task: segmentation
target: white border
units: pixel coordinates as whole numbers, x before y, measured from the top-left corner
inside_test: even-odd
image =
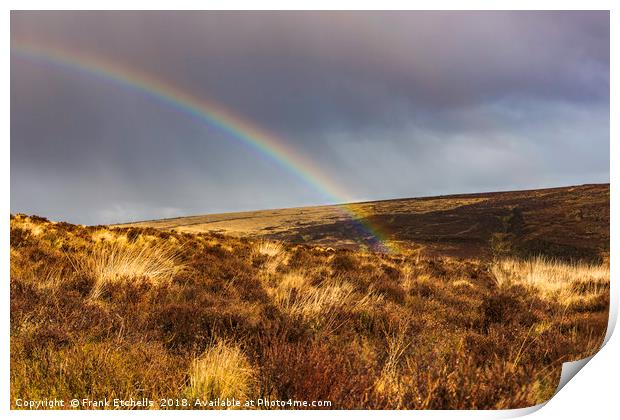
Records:
[[[119,10],[142,9],[177,10],[198,10],[202,9],[223,10],[265,9],[270,10],[308,10],[312,9],[329,10],[351,9],[376,10],[462,10],[466,9],[477,10],[611,10],[611,31],[612,45],[617,46],[618,25],[619,21],[613,1],[596,0],[582,1],[567,0],[563,1],[527,0],[516,1],[472,0],[465,2],[461,0],[425,1],[384,0],[380,2],[341,0],[308,0],[292,2],[273,0],[256,1],[248,0],[212,0],[208,2],[192,0],[160,1],[96,0],[86,3],[75,0],[47,1],[10,1],[4,2],[6,9],[0,20],[5,38],[2,44],[2,68],[5,90],[2,117],[4,132],[1,143],[0,162],[2,198],[1,203],[2,225],[0,263],[4,277],[2,284],[4,316],[0,320],[1,332],[4,342],[1,350],[2,358],[2,368],[0,407],[3,413],[9,409],[9,243],[10,135],[10,40],[9,36],[10,16],[9,9],[30,10],[115,9]],[[606,345],[579,374],[577,380],[572,380],[540,410],[532,414],[530,418],[608,418],[611,413],[618,412],[617,384],[620,371],[617,356],[620,352],[620,343],[617,337],[612,337]],[[326,415],[333,418],[354,416],[364,418],[380,416],[401,417],[454,417],[470,419],[508,417],[518,416],[534,411],[532,409],[501,411],[415,411],[363,411],[352,413],[341,411],[322,412],[321,416]],[[617,319],[619,289],[617,271],[613,250],[618,249],[618,226],[613,216],[611,220],[612,278],[612,320]],[[241,417],[253,417],[266,415],[266,411],[246,412],[207,412],[195,411],[171,414],[196,418],[228,416]],[[10,411],[9,416],[22,417],[57,416],[82,417],[82,412],[44,412]],[[611,61],[612,76],[610,114],[617,115],[618,86],[613,77],[617,67],[617,54],[612,54]],[[114,415],[142,417],[151,414],[159,416],[171,416],[166,412],[119,412],[115,413],[96,411],[93,416],[106,416]],[[611,182],[613,187],[619,179],[617,167],[613,165],[613,159],[618,153],[618,145],[611,140]],[[270,412],[270,416],[277,418],[293,416],[309,418],[316,416],[315,412]],[[620,214],[620,208],[617,194],[612,186],[611,214]],[[617,139],[618,125],[611,119],[611,139]]]

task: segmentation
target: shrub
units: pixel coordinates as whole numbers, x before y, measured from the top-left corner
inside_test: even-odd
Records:
[[[499,323],[507,326],[517,324],[528,327],[537,321],[537,318],[531,309],[531,306],[527,300],[527,293],[524,288],[517,286],[512,286],[509,288],[500,289],[485,296],[483,299],[481,307],[484,317],[484,327],[488,329],[490,325]]]
[[[32,244],[31,237],[31,231],[17,226],[12,225],[10,231],[10,244],[11,248],[15,248]]]
[[[323,341],[303,341],[291,343],[275,338],[261,346],[261,352],[258,356],[261,363],[260,388],[261,395],[280,400],[294,399],[299,400],[327,400],[333,403],[332,408],[341,409],[366,408],[373,380],[373,366],[365,364],[357,357],[361,350],[352,345],[341,344],[333,344]]]
[[[354,270],[357,266],[358,263],[354,257],[348,254],[341,253],[335,256],[332,260],[331,265],[333,269],[337,272],[345,272]]]
[[[397,303],[403,303],[405,299],[406,292],[401,285],[393,281],[386,279],[379,279],[372,284],[372,288],[376,291],[377,294],[384,296],[389,299]]]

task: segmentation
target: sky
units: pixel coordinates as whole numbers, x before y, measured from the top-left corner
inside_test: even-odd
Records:
[[[209,101],[257,127],[302,157],[347,195],[327,195],[317,185],[216,126],[196,118],[148,95],[81,70],[11,53],[11,212],[33,214],[74,223],[101,224],[200,214],[333,203],[342,200],[371,200],[609,182],[609,12],[174,12],[108,12],[22,11],[11,13],[11,49],[26,45],[93,57],[155,78],[200,100]]]

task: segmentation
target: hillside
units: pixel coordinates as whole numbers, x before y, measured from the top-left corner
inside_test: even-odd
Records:
[[[609,183],[547,189],[444,196],[357,203],[349,206],[357,214],[363,214],[366,221],[383,233],[389,242],[404,250],[419,250],[422,254],[469,257],[483,257],[513,255],[525,257],[540,255],[564,259],[605,260],[609,255]],[[206,215],[131,223],[117,226],[153,227],[159,229],[172,229],[183,232],[212,232],[285,241],[290,243],[352,248],[373,248],[374,240],[354,222],[343,205],[325,206]]]
[[[604,264],[565,263],[542,259],[521,260],[506,258],[489,261],[451,257],[425,257],[418,253],[392,254],[326,248],[228,236],[215,233],[185,233],[146,228],[118,228],[77,226],[33,216],[13,215],[10,222],[11,407],[24,408],[22,401],[86,399],[77,408],[224,408],[216,402],[235,398],[245,408],[503,409],[530,406],[550,399],[557,386],[562,363],[592,355],[601,345],[607,327],[609,300],[609,267]],[[94,406],[88,402],[108,399],[110,406]]]

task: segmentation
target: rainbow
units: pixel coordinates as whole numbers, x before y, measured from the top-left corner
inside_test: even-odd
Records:
[[[251,122],[232,113],[220,105],[197,97],[166,82],[136,69],[131,69],[95,56],[50,46],[12,42],[11,51],[16,57],[86,74],[136,92],[194,118],[215,128],[244,144],[299,178],[333,203],[343,203],[338,206],[372,237],[376,249],[387,252],[392,250],[382,233],[368,222],[366,213],[361,206],[351,203],[351,198],[308,159],[304,157],[276,136],[261,129]]]

